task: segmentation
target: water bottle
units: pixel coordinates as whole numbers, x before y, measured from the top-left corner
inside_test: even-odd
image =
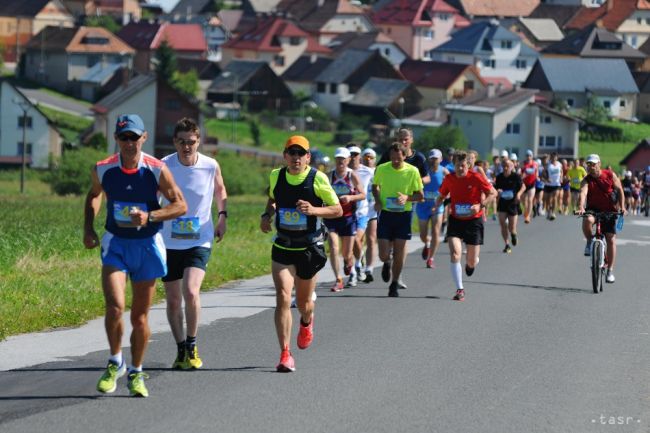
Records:
[[[621,213],[621,215],[619,215],[616,226],[616,231],[619,232],[622,230],[624,223],[624,217]]]

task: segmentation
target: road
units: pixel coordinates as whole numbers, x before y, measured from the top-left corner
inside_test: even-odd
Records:
[[[33,104],[41,104],[57,110],[66,112],[74,115],[87,117],[90,118],[94,117],[94,113],[90,111],[89,106],[76,102],[69,98],[58,97],[50,93],[41,90],[19,87],[19,89]]]
[[[334,294],[325,282],[319,285],[313,346],[305,351],[294,349],[297,371],[291,375],[274,373],[279,354],[273,324],[273,295],[267,280],[212,293],[216,300],[203,309],[206,315],[220,310],[223,315],[200,329],[199,344],[205,368],[192,372],[169,371],[176,350],[168,331],[154,333],[146,361],[150,399],[129,399],[123,378],[115,395],[101,396],[93,390],[107,358],[106,348],[81,355],[53,334],[50,340],[67,359],[0,372],[0,432],[45,432],[183,431],[192,432],[461,432],[650,432],[650,335],[649,302],[650,219],[628,216],[621,238],[615,285],[606,285],[603,294],[592,294],[578,219],[561,216],[555,223],[538,219],[520,228],[520,242],[511,255],[503,254],[496,223],[489,221],[486,226],[486,241],[475,275],[466,279],[466,302],[452,302],[454,290],[449,271],[446,245],[440,250],[435,271],[425,269],[417,251],[408,257],[405,280],[409,287],[396,299],[387,297],[386,283],[378,282]],[[34,341],[22,336],[22,346],[0,345],[0,357],[24,353],[22,364],[29,365]],[[48,347],[48,340],[38,340],[41,347]],[[237,317],[229,311],[247,311]]]

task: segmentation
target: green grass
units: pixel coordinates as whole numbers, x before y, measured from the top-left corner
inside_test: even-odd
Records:
[[[620,171],[621,167],[619,163],[641,140],[650,136],[650,124],[644,123],[630,123],[611,120],[605,123],[608,126],[622,128],[623,131],[624,141],[620,142],[605,142],[581,139],[579,145],[579,157],[585,157],[590,154],[595,153],[599,155],[604,166],[611,165],[616,171]]]
[[[17,172],[0,172],[0,286],[0,341],[11,335],[60,327],[77,326],[103,314],[104,304],[100,283],[101,262],[98,249],[87,250],[82,246],[83,197],[59,197],[49,194],[49,187],[38,180],[38,174],[29,173],[26,196],[17,195],[17,181],[13,179]],[[213,288],[227,281],[248,278],[270,272],[270,236],[259,232],[259,215],[265,203],[264,196],[241,196],[229,198],[229,223],[225,239],[214,248],[203,288]],[[103,232],[104,213],[102,211],[94,225],[100,237]],[[157,302],[164,298],[164,292],[159,282],[155,298]],[[127,303],[131,299],[127,290]]]

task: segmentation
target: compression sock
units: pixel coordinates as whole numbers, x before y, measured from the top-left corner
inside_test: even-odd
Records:
[[[451,274],[455,284],[458,290],[463,289],[462,276],[462,268],[460,262],[455,263],[451,262],[450,265]]]

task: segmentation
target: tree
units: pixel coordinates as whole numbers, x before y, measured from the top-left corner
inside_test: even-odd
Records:
[[[256,118],[252,117],[251,117],[249,121],[249,124],[250,130],[254,143],[255,146],[258,147],[261,145],[260,134],[260,127],[259,122]]]
[[[87,16],[84,21],[84,25],[90,27],[101,27],[106,29],[113,33],[117,33],[121,28],[121,27],[111,16],[107,15],[94,15],[92,16]]]
[[[185,73],[183,73],[176,71],[174,75],[173,79],[171,83],[172,87],[185,94],[192,97],[196,97],[198,93],[199,89],[199,81],[197,71],[193,69]]]
[[[414,141],[414,148],[422,152],[428,152],[431,148],[436,148],[442,151],[443,155],[446,154],[449,148],[460,149],[468,149],[468,142],[461,129],[457,127],[448,125],[444,125],[437,128],[428,128]]]
[[[155,57],[157,61],[156,70],[157,77],[168,83],[173,84],[174,77],[177,70],[177,64],[175,52],[166,40],[163,40],[156,51]]]
[[[90,137],[85,145],[87,147],[95,149],[102,151],[107,151],[108,145],[106,138],[103,133],[95,133]]]
[[[594,95],[590,95],[588,98],[587,103],[583,109],[583,116],[586,121],[590,123],[594,123],[599,124],[604,122],[608,119],[609,112],[608,108],[602,105]]]

